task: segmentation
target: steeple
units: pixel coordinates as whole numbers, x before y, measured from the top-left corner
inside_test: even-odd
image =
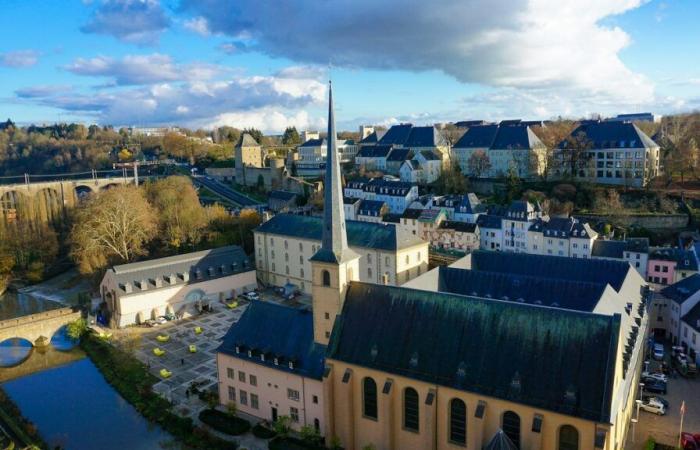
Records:
[[[357,257],[356,253],[348,248],[346,230],[346,226],[343,207],[343,194],[339,158],[337,150],[337,142],[332,94],[332,87],[329,80],[329,99],[327,145],[327,150],[324,185],[324,215],[321,248],[312,256],[311,261],[317,261],[341,263]]]

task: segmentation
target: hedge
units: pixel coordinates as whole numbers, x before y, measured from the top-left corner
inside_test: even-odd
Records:
[[[276,434],[273,430],[258,423],[252,429],[252,434],[257,437],[263,439],[269,439],[274,438]]]
[[[206,409],[200,412],[199,417],[200,420],[207,425],[220,432],[231,435],[236,436],[246,433],[251,429],[251,425],[249,421],[238,417],[233,417],[223,412],[213,409]]]
[[[163,429],[187,446],[196,449],[227,450],[234,450],[238,449],[238,443],[226,441],[210,434],[207,430],[194,425],[192,419],[182,417],[171,412],[171,403],[153,392],[152,386],[159,380],[151,374],[143,364],[135,358],[89,333],[81,341],[81,347],[101,372],[109,384],[128,402],[149,421],[156,423]]]

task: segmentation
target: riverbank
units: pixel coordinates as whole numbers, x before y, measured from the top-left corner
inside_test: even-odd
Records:
[[[0,426],[10,434],[10,438],[14,440],[16,445],[20,445],[22,448],[34,446],[43,449],[49,448],[48,444],[43,440],[38,431],[38,429],[33,423],[23,416],[18,406],[17,406],[0,385]]]
[[[159,381],[156,377],[149,373],[146,367],[134,357],[92,334],[88,334],[81,341],[81,347],[100,371],[108,383],[147,420],[157,424],[179,441],[188,446],[195,449],[234,450],[238,448],[238,444],[215,437],[208,431],[194,424],[193,419],[181,417],[171,411],[173,405],[153,391],[153,385]]]

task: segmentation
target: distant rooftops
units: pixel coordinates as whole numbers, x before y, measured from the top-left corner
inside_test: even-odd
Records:
[[[544,147],[544,145],[536,135],[532,131],[529,126],[523,124],[518,121],[510,124],[502,122],[498,125],[483,125],[470,127],[454,146],[456,148],[481,148],[491,150],[496,150],[535,149]]]
[[[393,125],[377,142],[381,145],[395,145],[410,148],[433,147],[446,146],[447,142],[445,138],[435,126],[414,126],[410,124]]]
[[[673,284],[664,288],[660,291],[663,295],[679,304],[682,304],[691,297],[695,295],[700,289],[700,274],[696,273]]]
[[[659,146],[635,125],[629,122],[611,121],[589,121],[587,122],[582,122],[577,128],[573,130],[570,136],[577,136],[582,133],[590,143],[593,149],[620,148],[655,148]],[[559,144],[558,148],[564,148],[568,144],[566,139]]]

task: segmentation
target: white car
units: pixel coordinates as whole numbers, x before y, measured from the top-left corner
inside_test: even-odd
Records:
[[[664,356],[664,349],[662,345],[660,344],[655,344],[654,347],[653,351],[653,355],[654,359],[659,360],[663,360]]]
[[[257,292],[253,291],[251,291],[247,293],[246,296],[249,300],[259,300],[259,296]]]
[[[651,398],[641,404],[640,407],[642,410],[653,413],[659,415],[665,415],[665,407],[657,398]]]
[[[656,373],[644,372],[642,374],[642,378],[652,378],[663,382],[666,383],[668,382],[668,376],[664,374],[660,373]]]

